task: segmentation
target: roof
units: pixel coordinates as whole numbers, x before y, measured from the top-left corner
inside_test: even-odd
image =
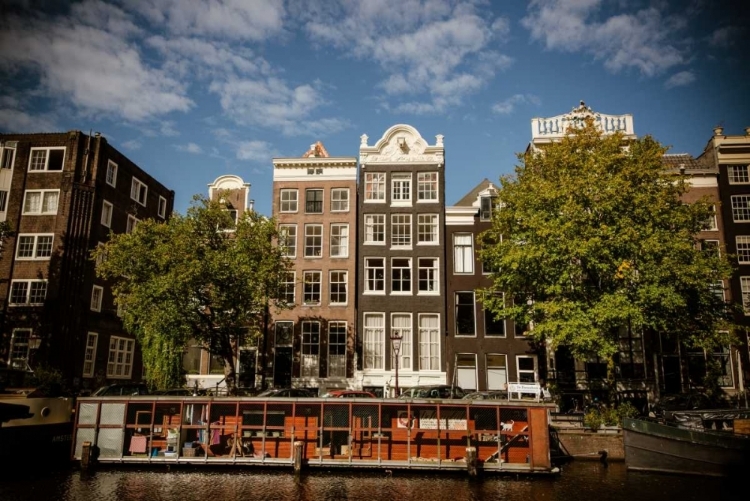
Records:
[[[662,156],[662,161],[667,170],[677,170],[684,166],[685,171],[713,171],[715,169],[701,161],[695,159],[692,155],[685,153],[681,153],[677,154],[666,154]]]
[[[309,147],[311,148],[301,157],[306,158],[310,157],[321,158],[327,158],[330,156],[321,141],[318,141]]]
[[[454,206],[472,206],[476,201],[478,196],[481,192],[486,190],[491,187],[496,188],[494,184],[486,178],[474,188],[457,202]]]

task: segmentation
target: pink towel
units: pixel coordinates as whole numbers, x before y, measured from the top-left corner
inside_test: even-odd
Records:
[[[130,453],[146,453],[147,443],[147,436],[134,436],[131,438],[130,449]]]

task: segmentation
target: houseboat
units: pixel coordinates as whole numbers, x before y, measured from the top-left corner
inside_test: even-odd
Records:
[[[133,396],[129,397],[85,397],[77,400],[72,459],[88,463],[93,456],[98,463],[173,465],[255,465],[289,467],[321,467],[444,470],[526,473],[554,473],[558,471],[551,462],[548,427],[551,404],[531,401],[499,401],[294,398]]]

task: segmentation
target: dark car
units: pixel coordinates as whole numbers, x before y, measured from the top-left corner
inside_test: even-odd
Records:
[[[331,390],[322,396],[325,398],[378,398],[372,393],[367,391],[351,390]]]
[[[308,390],[300,388],[278,388],[276,389],[269,389],[262,392],[257,395],[259,397],[280,397],[303,398],[307,398],[317,396]]]
[[[158,390],[152,393],[155,395],[176,396],[202,396],[207,395],[207,390],[200,388],[174,388],[170,389]]]
[[[144,395],[148,395],[149,391],[147,385],[143,383],[119,383],[101,387],[94,392],[91,396],[97,397],[102,396],[123,396]]]
[[[427,386],[418,386],[405,389],[398,398],[401,399],[426,398],[455,399],[459,399],[463,397],[465,393],[460,387],[448,385],[431,385]]]
[[[508,393],[505,391],[476,391],[465,394],[462,399],[469,400],[508,400]]]
[[[705,409],[709,409],[717,407],[706,394],[697,392],[685,393],[665,396],[653,405],[653,412],[656,418],[668,420],[672,420],[674,411],[681,411]]]

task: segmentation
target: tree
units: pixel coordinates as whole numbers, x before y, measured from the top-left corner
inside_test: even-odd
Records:
[[[132,233],[113,235],[111,240],[94,251],[98,276],[111,281],[117,304],[122,309],[124,327],[135,335],[141,347],[147,376],[152,385],[164,388],[183,383],[182,355],[189,341],[194,340],[224,361],[225,383],[230,394],[236,394],[236,359],[240,345],[255,339],[262,333],[264,312],[271,300],[280,308],[288,307],[279,295],[279,287],[289,265],[275,242],[277,235],[275,222],[251,211],[241,214],[236,222],[219,203],[195,196],[186,216],[176,214],[163,224],[150,220],[140,222]]]
[[[2,221],[0,224],[0,257],[2,257],[2,252],[4,248],[7,239],[15,235],[15,233],[12,228],[8,221]]]
[[[520,163],[513,176],[502,177],[491,229],[484,233],[481,259],[498,272],[492,274],[493,286],[484,292],[484,305],[499,318],[512,318],[524,325],[532,321],[531,338],[552,348],[567,346],[575,357],[586,358],[597,355],[608,362],[609,377],[613,379],[620,329],[650,331],[677,338],[688,346],[709,348],[730,343],[731,311],[713,285],[729,278],[731,268],[725,256],[714,250],[702,250],[697,235],[713,212],[708,199],[685,205],[680,199],[689,187],[682,176],[666,172],[661,159],[666,149],[649,136],[626,143],[621,134],[602,135],[589,118],[558,143],[551,144],[542,151],[519,156]]]

